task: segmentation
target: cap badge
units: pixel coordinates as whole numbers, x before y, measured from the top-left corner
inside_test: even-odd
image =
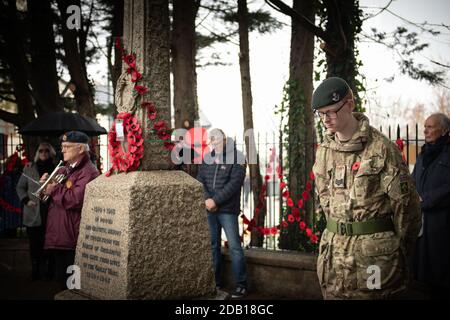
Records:
[[[332,101],[336,101],[335,102],[339,101],[339,94],[337,92],[333,92],[332,97]]]
[[[67,141],[67,136],[65,133],[62,138],[62,141]]]

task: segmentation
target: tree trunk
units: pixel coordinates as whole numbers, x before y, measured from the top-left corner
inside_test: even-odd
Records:
[[[53,14],[50,0],[43,0],[41,1],[28,1],[28,8],[31,18],[31,79],[34,95],[37,101],[38,107],[38,115],[42,115],[48,112],[62,111],[62,103],[59,92],[56,64],[56,53],[53,29]]]
[[[327,77],[337,76],[346,80],[352,89],[355,95],[356,105],[360,106],[361,102],[358,93],[358,88],[356,76],[358,75],[358,67],[355,55],[355,37],[361,30],[362,23],[359,14],[359,4],[358,0],[341,1],[329,0],[324,0],[323,3],[328,13],[328,17],[326,25],[326,31],[328,40],[326,44],[322,45],[322,49],[326,52],[327,68]]]
[[[253,131],[252,100],[249,49],[248,15],[247,2],[246,0],[238,0],[239,43],[240,49],[239,57],[241,80],[242,104],[243,108],[244,132],[248,133],[249,130]],[[254,207],[258,206],[260,192],[262,187],[262,180],[259,168],[259,161],[257,156],[255,164],[250,158],[249,165],[251,189],[253,193]],[[254,135],[250,134],[246,138],[245,142],[247,154],[249,156],[256,153]],[[251,239],[251,245],[261,247],[263,243],[263,235],[256,232],[252,232]],[[264,226],[265,214],[266,211],[264,207],[260,212],[255,226]]]
[[[194,121],[199,119],[198,109],[196,65],[195,59],[196,50],[195,20],[198,8],[199,2],[194,0],[173,0],[173,19],[172,42],[171,55],[172,53],[172,66],[174,86],[174,108],[175,128],[184,128],[188,129],[194,127]],[[186,121],[189,123],[186,127]]]
[[[325,51],[327,63],[327,77],[338,76],[346,80],[354,92],[356,105],[357,110],[361,108],[361,102],[358,94],[358,90],[361,86],[356,78],[358,66],[358,62],[355,55],[355,39],[361,31],[362,23],[358,0],[341,1],[333,0],[323,0],[321,4],[317,1],[311,1],[313,5],[321,6],[326,23],[325,30],[320,27],[315,25],[313,20],[307,18],[305,12],[296,10],[288,6],[282,0],[266,0],[276,7],[277,9],[285,14],[290,15],[293,19],[322,40],[321,49]]]
[[[288,184],[291,198],[296,206],[301,197],[307,183],[314,161],[314,146],[315,136],[314,119],[311,107],[311,102],[313,85],[314,34],[303,27],[296,19],[292,19],[292,27],[290,61],[289,105],[288,122],[289,130],[288,147],[287,151],[289,164]],[[297,223],[291,223],[288,227],[288,232],[283,232],[280,238],[280,248],[285,249],[298,250],[301,242],[299,228]],[[309,21],[314,21],[315,13],[313,2],[306,0],[293,0],[293,9],[302,13]],[[311,225],[313,218],[313,207],[311,201],[305,201],[305,214],[301,218],[306,220],[307,224]],[[285,217],[290,214],[290,210],[288,210]]]
[[[85,71],[85,61],[81,59],[80,50],[79,52],[78,43],[77,32],[75,29],[71,30],[68,29],[66,23],[68,16],[66,12],[68,6],[72,4],[72,1],[68,0],[58,0],[57,2],[62,18],[61,23],[65,56],[64,60],[68,68],[71,79],[76,87],[74,94],[78,111],[81,115],[88,116],[95,119],[95,114],[94,103],[92,94]]]

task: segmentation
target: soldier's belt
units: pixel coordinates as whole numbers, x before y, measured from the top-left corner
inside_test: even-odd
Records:
[[[367,221],[361,222],[338,222],[332,219],[328,219],[327,224],[327,229],[331,232],[341,235],[345,235],[349,236],[358,235],[371,234],[381,232],[390,231],[394,231],[394,225],[390,219],[376,220]]]

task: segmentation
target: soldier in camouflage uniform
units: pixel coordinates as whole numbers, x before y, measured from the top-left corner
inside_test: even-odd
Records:
[[[368,118],[360,113],[353,112],[354,104],[353,94],[347,83],[342,79],[334,77],[325,80],[314,92],[312,106],[327,129],[327,134],[317,151],[315,164],[313,170],[316,177],[316,186],[320,199],[320,204],[326,216],[327,226],[321,238],[317,269],[319,281],[324,299],[385,299],[394,297],[405,290],[409,280],[408,261],[421,225],[421,219],[419,198],[406,165],[397,146],[369,124]]]

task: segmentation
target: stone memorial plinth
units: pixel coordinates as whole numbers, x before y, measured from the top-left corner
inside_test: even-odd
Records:
[[[137,59],[133,65],[143,75],[139,82],[133,82],[129,74],[128,65],[122,63],[122,74],[116,86],[116,100],[117,112],[133,114],[139,122],[142,132],[144,152],[139,171],[99,177],[88,184],[85,193],[75,263],[80,268],[81,290],[67,290],[57,295],[55,299],[179,299],[214,298],[215,286],[209,231],[203,197],[203,188],[199,182],[182,171],[171,171],[169,151],[164,148],[164,141],[157,137],[154,120],[161,121],[170,126],[170,25],[168,0],[124,0],[124,22],[123,43],[128,53],[133,53]],[[157,111],[157,119],[150,119],[147,114],[148,110],[140,106],[144,101],[153,103]],[[145,86],[149,92],[139,97],[135,85]],[[128,150],[128,140],[121,142],[124,150]]]
[[[75,263],[81,270],[81,294],[97,299],[177,299],[192,298],[213,295],[215,289],[207,218],[202,197],[202,185],[183,171],[148,171],[114,175],[108,177],[102,176],[89,183],[86,190],[76,254]]]

